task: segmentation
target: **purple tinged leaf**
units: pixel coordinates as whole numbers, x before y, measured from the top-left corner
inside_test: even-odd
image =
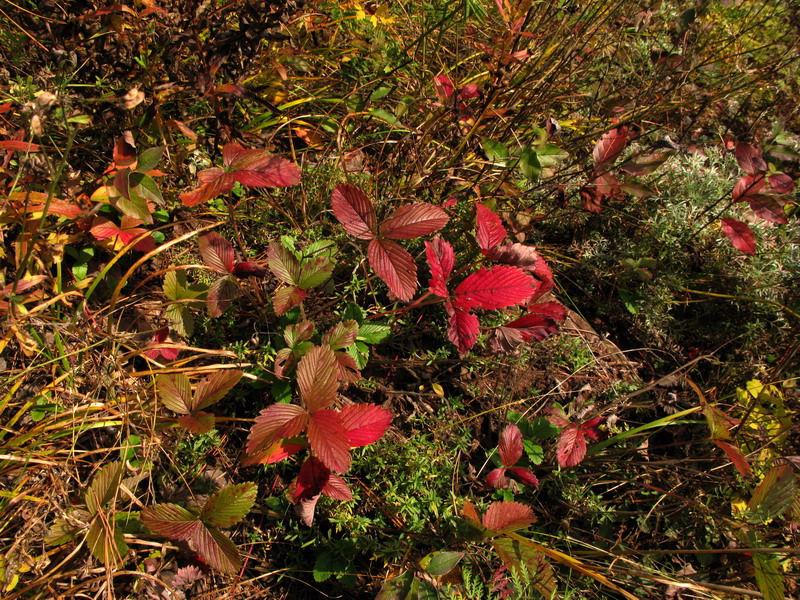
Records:
[[[287,287],[283,287],[275,291],[273,298],[273,310],[277,316],[281,316],[296,306],[300,305],[306,297],[307,293],[296,286],[292,285]]]
[[[527,486],[532,487],[538,486],[538,478],[528,469],[521,467],[511,467],[505,470],[514,475],[514,477]]]
[[[439,237],[433,240],[425,242],[426,248],[426,255],[429,267],[431,271],[431,278],[429,285],[431,292],[441,297],[448,297],[449,293],[447,287],[447,283],[454,267],[455,257],[453,248],[451,244]]]
[[[789,175],[782,173],[777,173],[769,176],[769,184],[772,190],[780,194],[791,194],[795,188],[795,182]]]
[[[261,411],[250,430],[245,450],[249,454],[253,454],[271,445],[281,438],[295,437],[305,430],[308,422],[308,413],[299,406],[291,404],[276,403]]]
[[[241,569],[241,562],[237,548],[230,539],[217,529],[202,526],[195,535],[187,540],[190,546],[200,557],[203,561],[216,570],[222,573],[235,574]]]
[[[380,240],[376,239],[371,241],[368,246],[368,257],[370,265],[378,276],[386,283],[389,288],[399,299],[407,302],[412,299],[417,287],[416,264],[412,256],[404,249],[396,243],[390,240]]]
[[[447,303],[446,306],[449,315],[448,340],[453,343],[461,354],[467,353],[475,344],[477,340],[479,332],[479,321],[475,315],[458,308],[454,308]]]
[[[395,210],[393,214],[381,224],[380,231],[382,236],[391,239],[413,239],[438,231],[448,223],[450,217],[440,208],[428,203],[414,203],[404,205]]]
[[[747,196],[757,194],[766,186],[766,181],[763,174],[758,174],[754,175],[745,175],[738,180],[733,189],[732,196],[734,201],[747,201]]]
[[[260,266],[254,262],[247,261],[243,262],[235,263],[232,273],[235,277],[240,278],[256,277],[257,278],[265,278],[269,270]]]
[[[761,155],[760,150],[748,143],[736,143],[735,154],[738,165],[749,175],[755,175],[766,170],[767,166]]]
[[[630,131],[625,125],[611,130],[603,134],[596,144],[593,152],[594,168],[597,173],[610,166],[613,162],[622,152],[627,145],[630,138]]]
[[[788,222],[782,205],[779,200],[775,196],[763,194],[750,195],[745,197],[754,213],[759,217],[770,222],[778,224],[787,224]]]
[[[300,289],[307,290],[321,285],[330,278],[333,272],[334,264],[328,256],[320,256],[316,258],[307,260],[302,263],[298,273],[296,284]]]
[[[499,216],[481,203],[476,203],[477,240],[480,248],[484,251],[488,251],[499,245],[505,238],[507,234],[506,230]]]
[[[755,255],[756,242],[754,234],[747,224],[732,218],[723,218],[721,224],[723,233],[730,241],[735,248],[745,254],[750,255]]]
[[[209,232],[199,238],[198,242],[201,255],[205,263],[214,270],[219,273],[225,275],[230,274],[233,270],[235,258],[233,249],[229,242],[222,236],[214,232]]]
[[[301,358],[298,364],[296,377],[301,397],[305,403],[307,410],[311,413],[328,407],[334,403],[338,387],[336,360],[332,349],[327,346],[315,346]]]
[[[499,442],[498,449],[501,461],[504,467],[510,467],[517,463],[522,456],[523,450],[522,434],[519,428],[513,424],[509,424],[503,431]]]
[[[209,315],[214,318],[219,317],[227,311],[234,299],[238,294],[239,288],[238,284],[232,276],[225,276],[214,281],[209,288],[206,300]]]
[[[321,345],[330,347],[333,351],[345,349],[354,343],[358,334],[359,326],[357,322],[353,320],[348,320],[337,324],[322,336]]]
[[[258,488],[257,484],[250,482],[225,487],[214,494],[206,501],[199,518],[207,524],[222,528],[228,528],[242,520],[251,510],[257,494]]]
[[[364,192],[356,186],[345,184],[339,184],[334,190],[332,196],[332,207],[334,215],[348,233],[360,239],[370,240],[375,237],[374,233],[377,225],[377,218],[371,202]]]
[[[268,248],[268,266],[275,276],[281,281],[287,284],[296,285],[299,276],[300,268],[299,262],[293,252],[279,243],[271,243]]]
[[[207,433],[215,427],[215,415],[201,411],[197,411],[187,415],[182,416],[177,420],[178,424],[191,432],[199,435]]]
[[[201,410],[217,402],[221,399],[239,382],[243,375],[243,371],[234,369],[232,370],[221,370],[212,374],[200,381],[195,392],[193,406],[193,410]]]
[[[158,535],[177,541],[184,541],[194,537],[199,530],[204,527],[196,514],[178,505],[169,503],[161,503],[153,506],[144,508],[141,512],[140,518],[146,527]]]

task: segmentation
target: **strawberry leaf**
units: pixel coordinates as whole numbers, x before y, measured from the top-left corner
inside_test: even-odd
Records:
[[[266,408],[257,416],[250,430],[246,446],[246,452],[251,455],[271,445],[281,438],[289,438],[298,435],[305,430],[308,422],[308,414],[304,409],[297,405],[278,403]]]
[[[556,302],[546,302],[548,303],[533,304],[530,308],[531,312],[505,325],[500,329],[514,329],[518,331],[522,340],[526,342],[540,341],[557,331],[559,322],[566,320],[567,312],[564,306]]]
[[[199,238],[198,243],[200,253],[205,263],[215,271],[224,275],[230,274],[233,270],[235,258],[233,248],[229,242],[222,236],[215,232],[209,232]]]
[[[373,239],[368,246],[368,256],[369,262],[375,272],[388,286],[391,291],[400,299],[407,302],[411,300],[417,288],[416,264],[412,256],[394,241]]]
[[[338,386],[336,361],[333,350],[327,346],[315,346],[300,359],[297,369],[297,380],[299,391],[308,411],[312,412],[329,407],[335,400]]]
[[[258,489],[257,484],[250,482],[225,487],[214,494],[206,501],[199,518],[210,525],[222,528],[230,527],[242,520],[250,511],[255,500]]]
[[[182,416],[177,420],[178,424],[191,432],[199,435],[207,433],[215,427],[215,415],[201,411],[197,411],[187,415]]]
[[[750,255],[755,255],[756,242],[754,234],[751,229],[747,224],[732,218],[723,218],[721,224],[723,233],[730,241],[735,248],[745,254]]]
[[[124,465],[120,462],[112,462],[102,467],[94,476],[91,484],[85,494],[85,502],[90,514],[94,515],[107,506],[117,496],[124,472]]]
[[[113,238],[112,244],[115,249],[120,249],[135,239],[150,233],[145,229],[136,227],[141,224],[142,220],[126,215],[122,215],[120,226],[103,217],[95,217],[92,222],[92,226],[90,232],[96,239],[101,240]],[[137,251],[148,252],[155,248],[155,243],[152,236],[148,235],[142,238],[133,246]]]
[[[145,526],[153,532],[169,539],[180,541],[184,541],[194,537],[203,525],[196,514],[178,505],[169,503],[161,503],[153,506],[144,508],[141,512],[140,517]]]
[[[517,267],[523,271],[527,272],[534,276],[537,281],[533,296],[536,299],[554,287],[554,282],[552,272],[546,262],[533,247],[518,243],[513,243],[495,247],[483,254],[500,263]]]
[[[374,443],[384,435],[390,424],[392,419],[391,413],[382,407],[371,404],[352,404],[342,408],[340,412],[341,423],[347,435],[347,439],[350,447],[360,447]]]
[[[482,522],[484,527],[496,534],[510,532],[524,528],[535,522],[536,518],[533,512],[529,507],[519,503],[513,502],[494,502],[489,508],[483,518]]]
[[[334,264],[328,256],[319,256],[313,259],[308,259],[303,261],[300,267],[297,278],[296,283],[299,288],[303,290],[307,290],[319,286],[330,278],[333,272]]]
[[[534,291],[534,281],[532,277],[516,267],[506,266],[497,266],[488,270],[483,267],[469,276],[456,287],[453,294],[453,306],[466,311],[476,308],[491,310],[502,308],[524,302]]]
[[[352,500],[352,494],[346,482],[338,475],[334,473],[330,473],[327,481],[321,489],[322,494],[334,499],[344,501]]]
[[[425,242],[426,248],[426,256],[431,272],[431,278],[429,285],[431,292],[441,297],[448,297],[447,282],[454,267],[455,257],[453,248],[451,244],[439,237],[433,240]]]
[[[476,343],[479,332],[479,321],[475,315],[457,308],[450,307],[448,311],[449,315],[448,340],[452,342],[457,348],[459,352],[463,354],[469,351]]]
[[[190,382],[184,373],[178,373],[173,375],[158,375],[156,381],[156,387],[160,399],[163,405],[170,410],[179,414],[189,414],[193,409],[193,399]]]
[[[537,477],[528,469],[521,467],[511,467],[506,469],[506,472],[511,474],[525,485],[531,487],[537,486],[539,482]]]
[[[217,402],[225,396],[239,381],[243,375],[243,371],[239,370],[221,370],[210,375],[199,382],[194,395],[193,410],[201,410]]]
[[[190,207],[206,202],[220,195],[227,193],[232,190],[235,184],[235,180],[232,175],[219,168],[213,167],[196,173],[201,184],[199,187],[193,190],[180,194],[180,199],[183,205]]]
[[[404,205],[395,210],[393,214],[381,224],[380,231],[382,236],[391,239],[413,239],[438,231],[448,223],[450,217],[440,208],[428,203],[414,203]]]
[[[271,155],[266,150],[258,149],[245,149],[237,144],[227,144],[223,150],[224,165],[229,169],[234,180],[246,186],[259,188],[266,187],[287,187],[297,185],[301,178],[299,169],[291,162],[283,158]]]
[[[231,276],[226,276],[215,280],[211,285],[208,292],[206,300],[208,310],[210,317],[218,317],[226,312],[237,295],[239,290],[238,282]]]
[[[323,409],[311,413],[308,425],[307,436],[312,453],[328,468],[333,471],[344,472],[350,467],[350,448],[347,433],[337,412],[331,409]]]
[[[570,424],[561,431],[556,450],[557,461],[560,467],[564,468],[576,466],[584,459],[587,450],[586,433],[584,429],[579,425],[575,424]]]
[[[287,284],[296,284],[299,274],[299,262],[291,250],[279,243],[271,243],[268,248],[268,266],[275,276],[281,281]]]
[[[306,297],[307,293],[296,286],[292,285],[287,287],[283,287],[275,291],[273,298],[273,310],[277,316],[281,316],[296,306],[300,305]]]
[[[293,437],[281,439],[269,446],[251,455],[244,456],[241,460],[242,466],[249,466],[259,464],[270,464],[278,462],[308,447],[306,440],[300,437]]]
[[[761,155],[760,150],[748,143],[736,143],[735,154],[738,165],[749,175],[754,176],[766,170],[767,166]]]
[[[498,446],[498,450],[501,462],[504,467],[510,467],[517,463],[522,456],[523,450],[522,434],[519,428],[513,424],[509,424],[502,432]]]
[[[377,225],[377,218],[371,202],[364,192],[356,186],[345,184],[338,184],[334,190],[332,196],[332,207],[334,215],[348,233],[360,239],[370,240],[375,237],[374,233]]]
[[[197,552],[201,559],[213,568],[222,573],[235,574],[242,568],[238,550],[231,540],[216,528],[209,528],[202,525],[188,541],[190,548]]]
[[[499,245],[505,238],[507,234],[506,230],[499,216],[481,203],[476,203],[477,240],[481,250],[489,250]]]
[[[254,262],[247,261],[245,262],[241,262],[235,263],[232,273],[236,278],[246,278],[250,277],[263,278],[267,276],[268,270]]]
[[[311,456],[302,465],[290,494],[290,498],[293,503],[312,498],[318,496],[323,488],[329,480],[331,475],[330,469],[323,464],[318,458]]]
[[[524,545],[517,540],[506,538],[495,538],[491,543],[504,565],[513,573],[520,575],[524,573],[524,577],[531,582],[531,586],[544,598],[551,599],[556,597],[557,584],[554,571],[552,567],[543,554],[528,546]]]
[[[355,342],[359,332],[359,326],[357,322],[353,320],[348,320],[337,324],[322,336],[321,345],[330,347],[333,351],[345,349]]]

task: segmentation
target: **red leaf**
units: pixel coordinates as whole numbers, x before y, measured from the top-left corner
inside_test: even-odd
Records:
[[[751,255],[755,255],[755,237],[751,229],[747,224],[732,218],[725,218],[721,220],[723,234],[729,239],[734,247],[745,254]]]
[[[496,533],[500,533],[509,532],[524,528],[535,522],[536,518],[532,510],[527,506],[514,502],[494,502],[489,508],[483,518],[483,526]]]
[[[530,307],[532,312],[509,323],[503,327],[510,328],[519,330],[522,339],[527,342],[536,341],[540,341],[553,334],[558,328],[558,322],[562,322],[566,319],[567,313],[566,308],[562,305],[556,302],[546,302],[548,303],[535,304]]]
[[[0,149],[9,151],[32,152],[38,152],[40,148],[38,144],[14,140],[2,140],[0,143]]]
[[[192,410],[201,410],[221,400],[241,379],[243,375],[243,371],[234,369],[218,371],[206,377],[198,383],[194,396]]]
[[[308,425],[307,436],[312,453],[327,467],[333,471],[344,472],[349,468],[351,459],[347,433],[337,412],[331,409],[323,409],[311,413]]]
[[[795,188],[795,182],[790,176],[782,173],[778,173],[769,176],[769,185],[776,193],[783,194],[791,194]]]
[[[127,215],[121,216],[121,224],[118,226],[104,217],[94,217],[90,231],[96,239],[101,240],[108,238],[115,238],[114,245],[126,245],[136,238],[145,234],[149,234],[148,230],[137,227],[143,221]],[[150,234],[138,241],[133,247],[136,250],[143,252],[149,252],[155,248],[155,242]]]
[[[477,308],[492,310],[522,303],[535,291],[533,278],[518,268],[509,266],[499,266],[488,269],[482,268],[469,276],[456,287],[453,294],[454,298],[453,303],[454,307],[466,310]]]
[[[162,503],[142,509],[140,516],[141,520],[148,529],[157,534],[173,540],[184,541],[194,537],[199,530],[204,527],[196,515],[179,505],[168,503]]]
[[[122,136],[118,137],[115,141],[113,152],[113,159],[116,170],[128,167],[134,168],[137,161],[137,157],[136,146],[131,131],[124,131]]]
[[[471,525],[478,528],[482,528],[480,517],[475,508],[470,502],[466,501],[465,500],[461,513],[470,524]]]
[[[767,166],[761,155],[760,151],[752,145],[748,143],[737,143],[735,151],[735,155],[738,165],[749,175],[754,175],[766,170]]]
[[[273,309],[276,315],[280,316],[284,314],[293,307],[298,306],[302,303],[308,293],[294,286],[289,286],[278,289],[273,296]]]
[[[308,415],[305,410],[296,405],[279,403],[272,405],[261,411],[250,430],[246,446],[246,453],[252,454],[272,445],[280,438],[294,437],[305,430],[308,420]]]
[[[519,330],[502,326],[492,330],[489,342],[489,347],[492,352],[498,354],[510,354],[515,352],[518,347],[524,343],[522,336]]]
[[[572,424],[562,430],[557,445],[556,453],[559,466],[563,468],[576,466],[584,459],[587,449],[587,445],[584,432],[578,425]]]
[[[603,197],[594,186],[587,184],[580,188],[579,193],[583,208],[588,211],[598,213],[602,211],[603,209],[602,203]]]
[[[625,125],[611,130],[603,134],[596,144],[593,153],[594,167],[596,172],[599,172],[605,168],[610,166],[613,162],[622,152],[626,146],[630,138],[629,130]]]
[[[477,242],[482,250],[489,250],[499,245],[505,238],[507,233],[500,217],[481,203],[476,203]]]
[[[502,464],[506,467],[510,467],[517,463],[522,456],[523,448],[522,434],[519,428],[513,424],[509,424],[502,432],[498,447],[500,457]]]
[[[525,468],[519,467],[509,467],[506,471],[511,473],[525,485],[531,487],[537,486],[539,482],[537,477],[529,470]]]
[[[446,101],[452,97],[455,88],[452,82],[448,76],[444,74],[441,74],[434,77],[434,86],[436,93],[440,100]]]
[[[283,438],[262,450],[256,452],[251,455],[244,456],[241,460],[242,466],[249,466],[259,464],[270,464],[278,462],[306,448],[308,444],[300,443],[300,438],[295,437],[291,438]]]
[[[165,327],[156,331],[152,342],[147,346],[150,347],[156,346],[154,348],[145,352],[145,356],[154,360],[162,357],[167,361],[176,359],[179,354],[180,350],[168,344],[169,327]]]
[[[293,487],[294,489],[290,491],[290,498],[293,503],[312,498],[319,495],[331,476],[330,470],[319,460],[312,456],[303,463]]]
[[[747,460],[740,450],[739,448],[727,442],[719,440],[711,440],[724,451],[735,467],[743,477],[752,477],[753,475],[752,470]]]
[[[359,331],[359,326],[357,322],[353,320],[348,320],[337,324],[325,333],[321,340],[321,344],[329,347],[333,350],[344,350],[355,342]]]
[[[233,248],[229,242],[222,236],[215,232],[209,232],[199,238],[198,243],[201,255],[205,263],[217,272],[225,275],[229,274],[233,271],[235,258]]]
[[[341,477],[334,473],[330,473],[328,480],[322,488],[321,493],[329,497],[337,500],[346,501],[352,500],[352,494],[346,482]]]
[[[416,265],[412,256],[404,249],[395,242],[388,240],[381,240],[373,239],[368,246],[368,256],[369,262],[375,272],[387,285],[392,292],[400,299],[407,302],[411,300],[417,287]]]
[[[453,248],[451,244],[439,237],[433,240],[425,242],[426,248],[426,256],[431,272],[431,278],[429,285],[430,291],[441,297],[448,297],[447,282],[454,267],[455,257]]]
[[[734,201],[745,201],[747,196],[757,194],[765,187],[766,181],[763,174],[759,174],[755,175],[746,175],[738,180],[733,189],[732,196]]]
[[[354,404],[343,407],[340,412],[341,423],[346,432],[350,447],[361,447],[375,442],[383,436],[391,423],[392,417],[391,413],[382,407],[371,404]]]
[[[486,484],[493,489],[507,489],[510,483],[508,479],[505,475],[505,468],[500,467],[493,470],[486,476]]]
[[[449,302],[447,306],[450,317],[448,331],[448,340],[452,342],[457,348],[459,352],[463,354],[469,351],[476,343],[479,332],[479,321],[475,315],[457,308],[450,307]]]
[[[534,247],[518,243],[512,243],[494,248],[483,253],[488,257],[500,263],[518,267],[522,270],[531,274],[537,279],[537,284],[531,299],[537,299],[554,287],[554,281],[551,269]]]
[[[448,223],[450,217],[440,208],[428,203],[420,202],[401,206],[387,219],[380,225],[381,236],[392,239],[414,239],[438,231]]]
[[[480,93],[479,89],[476,85],[472,84],[466,84],[461,87],[458,94],[458,98],[462,100],[467,100],[473,98],[479,97]]]
[[[315,346],[300,359],[296,375],[299,391],[308,411],[312,412],[329,407],[335,402],[338,385],[336,361],[333,350],[327,346]]]
[[[192,432],[199,435],[202,434],[207,433],[215,427],[215,415],[201,411],[197,411],[189,415],[181,416],[177,421],[179,425]]]
[[[787,224],[788,222],[783,207],[777,198],[773,196],[764,194],[757,194],[746,197],[751,208],[757,216],[765,220],[778,224]]]
[[[377,225],[377,218],[371,202],[364,192],[356,186],[345,184],[338,184],[334,190],[331,198],[334,215],[348,233],[360,239],[370,240],[375,237],[374,233]]]
[[[193,190],[180,194],[180,198],[184,206],[190,207],[208,201],[233,189],[235,182],[233,175],[226,172],[222,169],[215,167],[198,172],[198,178],[201,182],[201,186]]]
[[[246,186],[259,188],[264,187],[287,187],[297,185],[301,180],[300,172],[296,165],[286,159],[272,155],[261,149],[245,149],[237,144],[227,144],[223,150],[224,165],[229,169],[234,180]],[[225,152],[229,147],[233,147],[231,151]]]
[[[244,262],[235,263],[231,273],[236,277],[241,278],[253,277],[264,278],[268,273],[268,269],[265,268],[258,265],[254,262],[248,261]]]
[[[218,279],[213,282],[209,288],[206,300],[209,315],[214,318],[218,317],[225,313],[238,293],[239,288],[237,282],[230,276],[226,276]]]
[[[271,243],[268,248],[268,264],[274,275],[283,282],[292,285],[296,284],[299,277],[300,265],[298,260],[291,250],[279,243]]]

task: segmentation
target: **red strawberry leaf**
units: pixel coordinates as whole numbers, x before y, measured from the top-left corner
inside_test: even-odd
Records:
[[[431,271],[431,278],[429,285],[431,292],[441,297],[448,297],[447,283],[454,266],[455,259],[454,250],[451,244],[439,237],[433,240],[425,242],[426,248],[426,255],[429,267]]]
[[[318,458],[311,455],[303,464],[294,483],[293,489],[290,490],[290,499],[294,503],[304,500],[310,499],[319,495],[330,478],[331,474],[330,469],[323,464]]]
[[[330,347],[333,351],[345,349],[354,343],[358,335],[359,329],[358,321],[350,320],[339,323],[325,333],[321,340],[321,345]]]
[[[788,222],[783,207],[777,198],[774,196],[763,194],[757,194],[745,197],[754,213],[759,217],[765,220],[778,224],[787,224]]]
[[[351,460],[347,433],[337,412],[331,409],[323,409],[311,413],[308,425],[307,436],[312,453],[328,468],[333,471],[344,472],[349,468]]]
[[[594,168],[597,173],[610,166],[613,162],[622,152],[627,145],[630,138],[630,134],[629,130],[625,125],[611,130],[603,134],[594,147],[593,152]]]
[[[499,245],[505,238],[507,234],[506,230],[499,216],[481,203],[476,203],[477,240],[481,250],[487,251]]]
[[[301,180],[300,172],[296,165],[286,159],[269,154],[266,150],[258,149],[245,149],[237,144],[227,144],[223,150],[224,165],[229,169],[234,180],[246,186],[259,188],[264,187],[287,187],[297,185]]]
[[[487,270],[483,267],[476,272],[470,275],[455,288],[453,295],[453,306],[467,311],[476,308],[491,310],[502,308],[522,303],[535,291],[533,278],[518,268],[509,266],[497,266]]]
[[[510,467],[517,463],[522,456],[523,448],[522,434],[519,428],[513,424],[509,424],[502,432],[498,446],[498,450],[501,462],[504,467]]]
[[[237,548],[230,539],[217,529],[204,526],[195,533],[195,535],[187,540],[190,546],[204,562],[221,573],[236,574],[241,568],[241,562]]]
[[[528,469],[521,467],[511,467],[506,469],[506,474],[510,473],[517,479],[525,485],[531,487],[537,486],[539,482],[537,477]]]
[[[200,171],[197,175],[201,184],[198,188],[183,193],[179,196],[184,206],[190,207],[202,203],[206,202],[233,189],[235,182],[233,176],[222,169],[215,167]]]
[[[247,261],[245,262],[239,262],[235,264],[232,270],[233,275],[238,278],[247,278],[251,277],[262,278],[266,277],[269,271],[265,268],[251,261]]]
[[[453,83],[448,76],[444,74],[441,74],[434,77],[434,85],[435,91],[440,100],[445,101],[449,100],[452,96],[455,90]]]
[[[305,430],[308,422],[308,414],[304,409],[297,405],[278,403],[272,405],[261,411],[250,430],[245,450],[249,454],[253,454],[267,447],[272,446],[279,438],[290,438],[298,435]]]
[[[103,217],[95,217],[92,222],[91,233],[96,239],[101,240],[109,238],[114,238],[114,245],[126,245],[136,238],[149,234],[145,237],[143,237],[133,246],[136,251],[149,252],[155,248],[155,242],[147,230],[136,226],[142,223],[142,220],[126,215],[122,215],[120,226]]]
[[[284,283],[292,285],[296,284],[299,277],[300,266],[299,262],[292,251],[279,243],[271,243],[268,248],[268,265],[270,269],[277,278]]]
[[[563,468],[573,467],[581,463],[585,457],[587,449],[586,436],[596,440],[598,435],[593,428],[599,423],[600,419],[594,419],[581,424],[571,423],[561,431],[556,450],[556,456],[559,466]],[[558,425],[551,417],[550,419],[553,424]]]
[[[558,328],[558,323],[564,321],[567,315],[566,307],[556,302],[548,302],[546,303],[534,304],[530,306],[531,312],[505,325],[504,328],[509,328],[518,330],[522,338],[525,342],[540,341],[553,334]]]
[[[753,472],[747,460],[739,448],[732,444],[721,440],[712,440],[716,445],[724,451],[735,467],[743,477],[753,477]]]
[[[213,282],[209,288],[206,300],[208,310],[210,317],[218,317],[226,312],[237,295],[239,290],[238,282],[231,276],[226,276],[218,279]]]
[[[533,275],[538,281],[537,289],[534,293],[537,298],[554,287],[554,282],[552,272],[546,262],[536,250],[531,246],[518,243],[511,243],[491,249],[483,254],[500,263],[517,267]]]
[[[169,361],[176,359],[180,351],[179,349],[171,346],[168,339],[169,335],[169,327],[163,327],[156,331],[153,338],[148,346],[153,348],[146,351],[145,356],[156,361],[160,357]]]
[[[199,435],[207,433],[215,428],[215,415],[201,411],[197,411],[187,415],[181,416],[177,421],[179,425],[191,432]]]
[[[416,264],[412,256],[394,241],[373,239],[368,246],[368,256],[369,262],[375,272],[387,285],[392,292],[400,299],[407,302],[411,300],[417,288]]]
[[[377,225],[377,217],[371,202],[364,192],[356,186],[345,184],[339,184],[334,190],[332,196],[332,207],[334,215],[348,233],[360,239],[370,240],[375,237],[374,233]]]
[[[387,219],[382,223],[380,228],[381,236],[391,239],[413,239],[438,231],[448,223],[450,217],[440,208],[428,203],[414,203],[401,206]]]
[[[721,224],[723,233],[730,241],[735,248],[745,254],[751,255],[755,255],[756,243],[754,234],[751,229],[747,224],[732,218],[723,218]]]
[[[169,503],[161,503],[153,506],[144,508],[141,512],[140,517],[145,526],[153,532],[166,538],[178,541],[184,541],[194,537],[199,530],[204,527],[196,514],[178,505]]]
[[[449,317],[448,338],[457,348],[459,352],[463,354],[468,352],[476,343],[479,332],[479,322],[476,316],[473,314],[451,306],[447,303]]]
[[[2,140],[0,143],[0,149],[9,151],[32,152],[38,152],[40,148],[38,144],[15,140]]]
[[[505,475],[506,468],[500,467],[492,470],[486,477],[486,484],[493,489],[507,489],[510,483],[509,479]]]
[[[315,346],[301,358],[297,367],[297,382],[301,397],[305,403],[307,410],[311,412],[326,408],[333,404],[335,400],[338,386],[336,361],[333,350],[327,346]]]
[[[732,196],[734,201],[745,201],[747,196],[757,194],[766,186],[766,180],[763,174],[757,174],[755,175],[746,175],[740,178],[736,183],[733,189]]]
[[[243,370],[221,370],[208,376],[199,382],[194,395],[193,410],[201,410],[217,402],[221,399],[239,382],[243,375]]]
[[[379,406],[371,404],[352,404],[342,408],[340,412],[341,423],[347,435],[347,439],[350,447],[360,447],[374,443],[384,435],[392,420],[392,416],[389,411]]]
[[[322,494],[334,499],[344,501],[352,500],[352,494],[346,482],[338,475],[334,473],[330,473],[327,481],[321,490]]]
[[[296,286],[292,285],[287,287],[283,287],[275,291],[273,298],[273,310],[277,316],[281,316],[296,306],[300,305],[306,297],[307,293]]]
[[[761,155],[760,150],[748,143],[736,143],[735,155],[738,165],[749,175],[755,175],[766,170],[767,166]]]
[[[199,238],[198,242],[199,250],[204,262],[215,271],[224,275],[230,274],[233,270],[235,261],[234,250],[230,243],[222,236],[215,232],[209,232]]]
[[[200,519],[210,525],[222,528],[228,528],[242,520],[250,511],[255,500],[258,490],[257,483],[247,482],[226,487],[213,494],[205,503],[200,514]]]
[[[483,518],[482,524],[487,529],[496,534],[504,533],[518,530],[526,527],[535,522],[536,518],[532,510],[528,506],[515,502],[494,502],[489,508]]]
[[[250,466],[258,464],[270,464],[278,462],[308,447],[306,440],[300,437],[294,437],[290,438],[284,438],[267,447],[252,454],[245,455],[241,460],[242,466]]]

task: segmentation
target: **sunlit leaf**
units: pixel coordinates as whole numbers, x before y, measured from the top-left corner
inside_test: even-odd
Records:
[[[481,203],[476,203],[476,210],[477,240],[479,245],[482,250],[488,250],[497,246],[505,239],[507,233],[500,217]]]
[[[214,429],[216,422],[215,415],[201,411],[197,411],[190,414],[179,417],[177,421],[179,425],[191,432],[200,435],[207,433],[213,429]]]
[[[377,223],[377,218],[371,202],[364,192],[356,186],[345,184],[338,184],[334,190],[331,198],[334,215],[348,233],[360,239],[373,239]]]
[[[207,564],[221,573],[236,574],[241,568],[241,562],[237,548],[229,538],[216,528],[210,528],[203,525],[187,541],[189,545]]]
[[[503,429],[498,446],[498,450],[501,462],[503,466],[508,467],[512,466],[518,462],[522,456],[523,449],[522,434],[519,428],[515,424],[510,424]]]
[[[195,535],[203,526],[196,513],[190,511],[178,505],[169,503],[161,503],[153,506],[144,508],[141,512],[140,517],[145,526],[155,533],[173,540],[182,541],[187,540]]]
[[[610,166],[613,162],[622,152],[627,145],[630,138],[630,131],[625,125],[611,130],[603,134],[596,144],[593,151],[593,158],[595,171],[599,172]]]
[[[230,243],[222,236],[215,232],[210,232],[205,234],[198,239],[199,251],[205,263],[217,272],[224,275],[231,273],[233,269],[235,259],[234,250]]]
[[[501,537],[492,540],[491,544],[500,557],[504,565],[512,571],[520,574],[524,572],[536,591],[546,599],[554,598],[557,586],[554,572],[548,560],[544,555],[530,547],[523,545],[519,541]],[[520,566],[524,564],[524,571]]]
[[[429,285],[431,292],[441,297],[447,297],[449,294],[447,287],[447,282],[454,267],[455,257],[453,248],[451,244],[439,237],[433,240],[425,242],[426,248],[426,255],[429,267],[431,271],[431,278]]]
[[[745,254],[751,255],[755,255],[756,242],[754,234],[748,225],[736,219],[730,218],[723,218],[721,224],[723,233],[730,241],[735,248]]]
[[[218,317],[226,312],[239,292],[239,287],[235,279],[231,276],[226,276],[215,280],[211,285],[208,292],[206,301],[210,317]]]
[[[525,528],[537,520],[531,508],[516,502],[494,502],[489,508],[483,518],[482,523],[485,528],[496,534],[519,530]]]
[[[761,155],[761,152],[751,144],[747,143],[736,143],[735,154],[738,165],[749,175],[755,175],[766,170],[767,166]]]
[[[244,371],[233,369],[231,370],[221,370],[208,376],[199,382],[195,392],[193,404],[193,410],[202,410],[222,399],[240,380]]]
[[[240,521],[250,512],[256,497],[258,490],[257,484],[249,482],[226,487],[213,494],[205,503],[199,518],[208,524],[222,528],[230,527]]]
[[[427,203],[415,203],[404,205],[395,210],[393,214],[381,224],[380,231],[382,236],[391,239],[412,239],[433,233],[439,230],[448,223],[449,217],[441,208]]]
[[[340,412],[340,417],[342,426],[346,432],[348,442],[351,447],[359,447],[374,443],[384,435],[392,420],[392,416],[389,411],[379,406],[371,404],[352,404],[343,407]]]
[[[479,322],[477,317],[473,314],[457,308],[451,308],[449,315],[448,340],[452,342],[457,348],[459,352],[463,354],[469,351],[476,343],[479,332]]]
[[[326,467],[333,471],[344,472],[349,468],[351,459],[350,454],[350,446],[347,433],[337,412],[331,409],[324,409],[312,412],[309,419],[307,436],[313,455],[319,459]]]
[[[102,509],[109,505],[119,492],[120,483],[124,474],[124,465],[120,462],[113,462],[103,466],[92,478],[92,482],[85,494],[85,501],[87,508],[92,515],[96,514]]]
[[[190,381],[184,373],[177,373],[171,375],[161,374],[156,377],[156,388],[160,399],[163,405],[170,410],[179,414],[189,414],[192,410],[193,398]]]
[[[300,360],[297,369],[297,381],[300,394],[305,403],[307,410],[311,412],[328,407],[335,401],[338,386],[336,362],[333,350],[327,346],[315,346]]]
[[[534,291],[534,281],[532,277],[518,268],[509,266],[497,266],[489,269],[482,268],[470,275],[456,287],[453,293],[453,306],[466,311],[475,308],[492,310],[523,303]]]
[[[246,447],[246,453],[253,454],[271,445],[281,438],[288,438],[296,436],[305,430],[308,420],[308,413],[298,405],[279,403],[270,405],[257,416],[248,436]]]
[[[375,240],[370,241],[368,248],[368,256],[369,262],[374,271],[387,285],[392,292],[400,299],[407,302],[411,300],[417,288],[416,264],[412,256],[404,249],[395,242],[388,240]]]

